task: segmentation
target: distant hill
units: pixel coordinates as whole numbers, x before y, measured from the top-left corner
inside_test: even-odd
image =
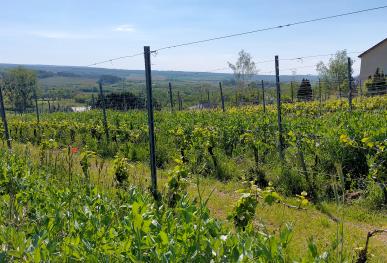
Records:
[[[10,68],[12,68],[20,66],[37,71],[38,77],[42,79],[57,76],[64,77],[93,79],[98,80],[101,76],[108,75],[126,79],[129,80],[144,80],[144,70],[131,70],[113,69],[88,67],[68,66],[44,65],[29,65],[7,64],[0,64],[0,72]],[[152,70],[152,76],[153,80],[178,81],[228,81],[233,79],[233,75],[229,73],[196,72],[176,71],[164,71]],[[280,81],[287,82],[293,80],[299,81],[305,78],[307,78],[312,81],[317,80],[317,76],[311,75],[280,75]],[[256,75],[253,79],[257,81],[263,80],[266,82],[275,82],[275,75]]]

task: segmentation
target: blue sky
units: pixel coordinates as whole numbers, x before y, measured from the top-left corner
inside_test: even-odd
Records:
[[[186,0],[132,1],[72,0],[60,1],[38,0],[32,1],[10,0],[1,0],[2,15],[0,17],[0,63],[71,65],[82,66],[110,58],[141,52],[144,45],[149,45],[154,49],[173,44],[255,29],[378,6],[387,5],[387,0],[321,1],[304,0],[282,1],[204,0],[190,1]],[[192,46],[166,50],[152,57],[153,69],[162,70],[178,70],[209,71],[226,67],[227,61],[234,62],[240,49],[244,49],[252,55],[255,61],[272,59],[276,55],[284,58],[333,53],[338,50],[346,49],[350,52],[364,51],[387,36],[387,9],[367,13],[249,35]],[[314,65],[320,60],[327,61],[330,57],[323,57],[299,61],[281,61],[280,67],[283,74],[291,74],[295,67],[297,74],[315,74]],[[104,64],[99,67],[131,69],[143,69],[143,56]],[[273,63],[256,64],[261,73],[272,71],[274,67]],[[356,54],[352,54],[356,59],[354,67],[357,73],[360,62]]]

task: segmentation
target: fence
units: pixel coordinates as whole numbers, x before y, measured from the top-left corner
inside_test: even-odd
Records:
[[[231,105],[236,107],[251,104],[262,104],[265,113],[267,104],[277,103],[278,150],[280,159],[284,159],[283,125],[281,108],[283,103],[293,103],[297,101],[308,101],[319,100],[321,109],[321,104],[333,95],[344,99],[348,98],[349,110],[353,110],[352,101],[353,97],[358,95],[362,96],[366,95],[363,89],[352,77],[351,72],[352,63],[349,57],[348,62],[346,79],[334,81],[319,80],[311,83],[305,80],[300,83],[294,80],[288,83],[280,82],[280,60],[277,55],[274,60],[275,78],[274,82],[266,82],[259,80],[247,88],[241,88],[231,87],[217,81],[215,83],[207,82],[205,90],[202,88],[197,97],[189,98],[187,94],[170,80],[162,89],[163,98],[167,98],[160,103],[160,109],[167,108],[174,113],[176,104],[179,111],[186,109],[206,109],[221,108],[224,113]],[[244,32],[185,43],[169,45],[152,51],[149,46],[145,46],[143,52],[111,59],[89,65],[92,66],[120,59],[129,58],[143,55],[145,62],[145,78],[146,96],[139,96],[146,104],[148,116],[150,159],[152,186],[152,192],[155,198],[158,198],[157,189],[157,184],[154,125],[154,108],[157,103],[153,103],[153,94],[158,88],[153,86],[151,64],[151,54],[156,54],[163,50],[192,45],[270,30],[275,30],[308,23],[377,10],[385,7],[371,8],[352,12],[302,21]],[[99,98],[101,103],[103,122],[107,143],[110,139],[107,119],[107,112],[106,97],[103,87],[103,83],[99,82]],[[0,98],[1,116],[3,121],[4,133],[9,149],[11,149],[11,139],[9,135],[6,115],[1,88],[0,86]],[[36,117],[38,124],[41,119],[37,96],[35,92],[34,96]],[[116,100],[121,100],[124,110],[130,109],[127,96],[118,96]],[[374,95],[379,92],[380,87],[374,86],[367,95]],[[96,106],[94,95],[91,99],[92,108]],[[299,57],[283,60],[294,60],[304,59],[308,57]],[[48,113],[52,112],[50,101],[48,101]],[[261,61],[265,63],[272,61]]]

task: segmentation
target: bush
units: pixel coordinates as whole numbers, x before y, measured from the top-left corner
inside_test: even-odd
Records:
[[[247,170],[246,179],[249,181],[253,181],[255,185],[256,185],[263,188],[268,186],[268,181],[266,178],[265,171],[261,169],[254,166]]]
[[[384,207],[385,207],[385,194],[382,188],[382,187],[386,187],[385,186],[372,180],[368,183],[366,193],[366,203],[369,208],[374,209],[380,209]]]
[[[126,158],[117,156],[114,161],[114,178],[118,186],[123,186],[126,182],[129,176],[129,166],[128,159]]]
[[[275,184],[280,191],[287,195],[293,195],[298,194],[305,190],[307,185],[306,186],[306,181],[304,177],[298,172],[290,169],[288,168],[284,168],[281,172],[279,177]]]
[[[160,143],[156,145],[156,166],[159,168],[164,168],[165,166],[171,158],[170,154],[171,152],[168,145],[161,143]]]
[[[146,161],[149,155],[149,152],[148,147],[142,144],[124,143],[120,149],[120,153],[131,162],[137,162]]]

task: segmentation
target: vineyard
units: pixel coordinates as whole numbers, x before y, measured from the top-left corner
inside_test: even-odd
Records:
[[[367,255],[367,231],[386,228],[387,182],[387,96],[356,98],[351,112],[347,101],[330,100],[323,103],[315,102],[285,103],[282,107],[283,135],[279,137],[275,105],[229,108],[225,113],[218,109],[168,112],[155,111],[156,163],[159,174],[159,197],[155,200],[149,192],[149,138],[146,113],[142,111],[107,111],[107,126],[103,122],[102,112],[96,110],[80,113],[54,113],[41,115],[38,123],[34,114],[8,115],[8,126],[13,145],[13,150],[8,152],[5,137],[2,145],[0,169],[0,262],[17,261],[66,261],[178,262],[184,260],[195,262],[348,262]],[[375,234],[368,246],[368,259],[374,262],[384,262],[387,256],[384,250],[387,242]]]

